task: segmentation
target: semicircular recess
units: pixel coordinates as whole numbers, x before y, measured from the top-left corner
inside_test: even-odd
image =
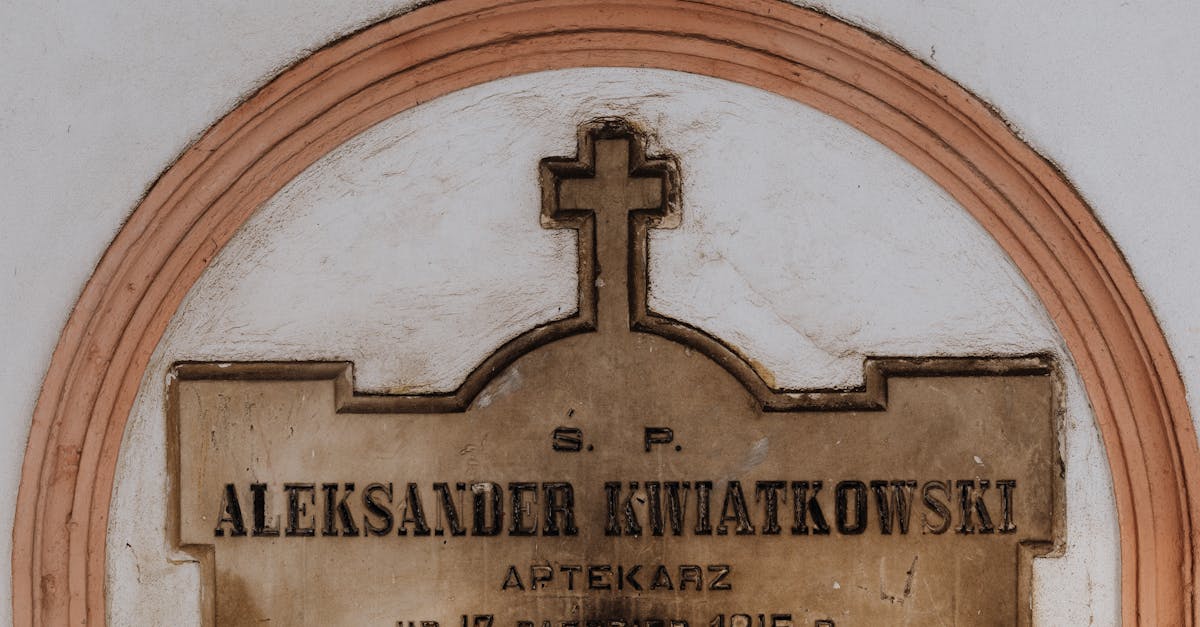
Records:
[[[198,608],[198,568],[178,561],[165,534],[164,382],[169,365],[180,360],[354,360],[359,388],[384,392],[450,391],[490,352],[521,331],[575,311],[574,234],[539,228],[537,166],[540,157],[573,153],[576,125],[592,117],[621,115],[655,132],[651,151],[675,153],[683,164],[683,222],[677,230],[655,232],[651,241],[651,308],[701,328],[736,346],[776,388],[844,387],[858,383],[864,355],[953,355],[1054,353],[1066,378],[1067,550],[1065,557],[1036,561],[1035,616],[1043,624],[1082,624],[1090,616],[1119,617],[1118,539],[1109,470],[1082,387],[1045,312],[1016,268],[984,230],[940,188],[908,163],[857,130],[792,100],[717,79],[659,70],[577,69],[499,80],[444,96],[393,117],[337,148],[287,185],[245,224],[192,288],[151,360],[126,432],[117,471],[108,539],[108,620],[113,624],[160,624],[168,607],[173,625],[199,619],[177,615],[179,608]]]

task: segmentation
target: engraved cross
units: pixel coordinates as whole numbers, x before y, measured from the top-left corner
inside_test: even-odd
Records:
[[[549,163],[549,177],[544,179],[551,218],[558,220],[574,217],[580,232],[581,255],[587,253],[582,249],[590,242],[594,247],[594,279],[598,297],[597,327],[599,332],[629,330],[632,244],[635,217],[660,217],[666,214],[675,183],[674,170],[664,161],[646,159],[640,139],[632,131],[603,127],[582,136],[577,161]]]

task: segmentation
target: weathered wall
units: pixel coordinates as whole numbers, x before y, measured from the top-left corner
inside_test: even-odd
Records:
[[[0,386],[9,402],[0,413],[0,509],[9,528],[29,414],[57,334],[93,264],[142,191],[197,133],[283,66],[324,42],[400,7],[402,3],[360,2],[325,9],[313,3],[275,2],[236,6],[144,3],[0,6],[0,21],[9,27],[0,43],[0,195],[5,213],[0,273],[8,350],[0,370]],[[1200,221],[1191,148],[1200,138],[1196,117],[1200,80],[1190,62],[1200,50],[1189,31],[1200,9],[1186,3],[1123,6],[1115,2],[974,4],[934,11],[920,2],[882,2],[831,3],[831,9],[894,39],[997,106],[1031,143],[1061,165],[1118,240],[1161,318],[1192,391],[1200,384],[1200,332],[1190,320],[1200,255],[1187,246]],[[676,254],[680,292],[662,292],[663,307],[724,334],[735,327],[749,330],[738,340],[783,376],[852,376],[846,365],[858,351],[874,351],[886,334],[873,325],[829,324],[803,296],[779,295],[778,276],[788,276],[832,305],[876,305],[869,281],[843,301],[833,286],[804,271],[840,254],[832,241],[786,251],[777,273],[739,263],[740,242],[816,232],[800,212],[784,233],[762,228],[777,210],[752,215],[746,206],[660,239],[663,259]],[[944,309],[923,309],[902,320],[913,348],[963,348],[946,338],[1052,348],[1057,344],[1022,286],[960,214],[943,236],[969,252],[970,263],[951,246],[889,251],[890,259],[907,259],[918,272],[908,291],[894,286],[885,292],[912,304],[921,288]],[[1089,613],[1078,607],[1091,597],[1098,622],[1110,618],[1115,598],[1111,545],[1095,541],[1097,555],[1065,589],[1075,601],[1054,624],[1084,624]],[[1071,512],[1094,511],[1096,529],[1106,529],[1103,497],[1106,479],[1087,413],[1077,404],[1072,441],[1080,443],[1072,469],[1089,468]],[[896,180],[864,180],[865,191],[832,177],[823,189],[859,200],[906,197],[905,207],[954,213],[939,193],[912,188],[921,179],[892,164]],[[203,290],[231,296],[217,320],[258,320],[275,336],[278,324],[256,317],[255,301],[233,299],[233,293],[271,274],[235,264],[211,271],[188,303],[203,302]],[[981,291],[1011,305],[1011,317],[975,319],[986,331],[970,327],[931,328],[927,320],[941,314],[973,321],[978,308],[957,289],[988,276],[1005,286]],[[293,353],[371,359],[366,333],[356,342],[322,334]],[[247,257],[258,264],[304,241],[304,213],[268,232],[284,239]],[[437,331],[397,328],[391,310],[375,316],[369,306],[349,310],[392,337],[436,339]],[[661,119],[680,124],[709,105],[714,94],[692,87]],[[663,146],[702,158],[699,136],[713,129],[681,130],[673,135],[664,131]],[[510,323],[473,311],[461,300],[447,305],[482,334]],[[873,206],[815,226],[836,234],[882,210]],[[154,488],[140,499],[132,482],[118,490],[118,505],[130,499],[157,516]],[[154,461],[154,433],[130,431],[128,443]],[[313,328],[324,328],[343,311],[318,298]],[[798,353],[821,360],[819,368],[790,372],[783,356]],[[521,298],[524,320],[548,311],[555,301]],[[721,198],[722,184],[694,181],[696,197]],[[709,285],[739,296],[728,303],[699,299]],[[532,251],[555,238],[533,230],[522,240]],[[787,332],[789,344],[756,341],[756,332]],[[570,152],[563,129],[557,142],[525,147]],[[389,364],[379,352],[378,386],[405,383],[386,380]],[[428,386],[452,376],[452,369],[426,371]],[[451,220],[426,232],[451,235],[461,222]],[[553,274],[560,247],[547,251],[543,267]],[[404,282],[421,275],[399,275],[392,287],[429,288]],[[142,567],[180,572],[153,558]],[[756,157],[802,148],[779,144]],[[354,235],[347,229],[323,228],[323,236]],[[313,210],[335,206],[308,195]],[[733,218],[748,220],[746,229],[734,230]],[[295,288],[282,297],[313,297]],[[552,297],[557,282],[538,292]],[[114,555],[114,569],[129,568]],[[275,346],[260,336],[259,349]],[[214,357],[239,357],[224,349]],[[251,226],[238,242],[255,236]],[[0,589],[9,590],[4,568]]]

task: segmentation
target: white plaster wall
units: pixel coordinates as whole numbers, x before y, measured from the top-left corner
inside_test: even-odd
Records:
[[[191,3],[178,0],[68,1],[57,3],[0,3],[0,209],[0,316],[5,332],[5,357],[0,362],[0,392],[7,401],[0,410],[0,534],[0,562],[8,563],[12,511],[30,413],[53,346],[72,304],[102,250],[143,191],[197,134],[280,68],[334,38],[410,4],[406,1],[356,0],[332,4],[309,0]],[[1186,1],[1074,0],[1049,4],[1032,0],[943,5],[917,0],[829,0],[818,5],[884,34],[998,106],[1024,137],[1056,162],[1079,187],[1124,251],[1157,311],[1188,383],[1195,412],[1200,375],[1200,328],[1194,322],[1200,254],[1191,243],[1200,223],[1198,180],[1191,151],[1200,139],[1200,68],[1200,40],[1193,35],[1200,4]],[[0,567],[0,598],[9,591],[9,569]],[[0,622],[8,622],[9,603],[0,603]]]
[[[540,229],[537,161],[544,156],[574,154],[576,124],[596,116],[621,115],[640,122],[657,134],[651,149],[677,154],[683,170],[683,224],[651,238],[652,307],[705,329],[742,348],[784,387],[846,386],[860,383],[862,358],[869,354],[945,355],[1056,353],[1067,369],[1069,415],[1064,444],[1067,465],[1069,550],[1065,558],[1038,563],[1036,608],[1045,625],[1111,624],[1117,613],[1117,533],[1107,468],[1089,410],[1051,324],[1020,275],[991,239],[948,195],[902,159],[850,127],[793,101],[732,83],[665,71],[602,69],[540,73],[479,86],[422,105],[362,134],[310,168],[265,205],[222,252],[192,290],[155,355],[129,426],[118,470],[110,529],[109,594],[111,622],[119,626],[179,622],[197,605],[197,569],[171,553],[163,531],[165,505],[163,392],[169,364],[180,360],[353,359],[360,387],[371,390],[452,390],[486,354],[524,329],[574,311],[575,251],[572,233]]]

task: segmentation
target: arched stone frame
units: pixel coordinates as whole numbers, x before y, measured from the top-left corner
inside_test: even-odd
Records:
[[[1200,473],[1200,454],[1181,378],[1159,325],[1117,247],[1061,173],[1020,140],[988,106],[949,79],[878,37],[824,15],[775,0],[446,0],[385,21],[323,49],[285,72],[215,125],[158,180],[114,240],[91,277],[60,338],[38,399],[23,467],[14,528],[13,575],[14,621],[20,625],[104,624],[105,543],[113,478],[125,424],[151,354],[186,293],[215,255],[259,205],[318,158],[370,126],[412,106],[461,88],[528,72],[590,66],[648,67],[689,72],[739,82],[795,99],[856,126],[918,167],[955,197],[1001,245],[1036,291],[1063,336],[1087,389],[1111,466],[1121,535],[1122,619],[1128,625],[1192,625],[1200,621],[1193,583],[1198,548],[1192,519],[1200,515],[1200,495],[1189,489]]]

